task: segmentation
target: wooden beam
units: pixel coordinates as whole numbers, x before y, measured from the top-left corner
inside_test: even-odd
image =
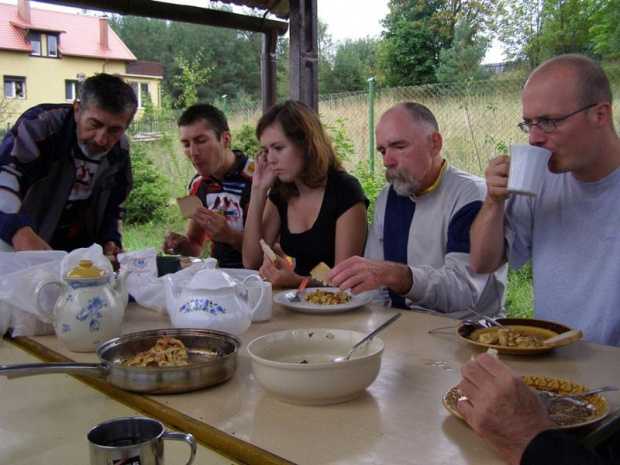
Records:
[[[289,92],[292,99],[302,101],[318,112],[318,98],[319,94],[318,83],[318,29],[317,0],[290,0],[290,71],[289,80],[290,88]]]
[[[265,33],[263,37],[263,51],[261,57],[261,89],[262,111],[264,113],[276,103],[277,99],[276,62],[276,57],[277,35],[273,33]]]
[[[123,15],[137,16],[206,25],[246,31],[266,33],[275,31],[280,36],[285,35],[289,27],[287,22],[252,16],[243,15],[229,12],[198,7],[173,4],[148,0],[39,0],[46,3],[111,12]]]

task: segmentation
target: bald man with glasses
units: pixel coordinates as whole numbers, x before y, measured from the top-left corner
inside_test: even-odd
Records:
[[[534,70],[525,85],[522,96],[523,121],[517,126],[529,136],[529,143],[552,151],[538,197],[528,197],[509,193],[507,188],[510,158],[504,155],[490,161],[485,173],[488,190],[484,203],[471,229],[470,262],[476,273],[492,272],[507,262],[516,270],[532,260],[533,265],[535,317],[559,322],[583,331],[586,340],[620,347],[620,181],[620,140],[614,128],[612,113],[612,95],[608,78],[598,63],[582,55],[568,54],[551,59]]]

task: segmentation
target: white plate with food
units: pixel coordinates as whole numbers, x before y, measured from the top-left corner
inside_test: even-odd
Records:
[[[350,291],[341,291],[336,287],[315,287],[313,288],[306,288],[300,295],[300,301],[289,301],[285,295],[288,291],[278,293],[274,297],[274,301],[279,304],[298,312],[314,314],[337,313],[349,311],[357,308],[370,302],[372,295],[368,292],[364,292],[354,296]]]

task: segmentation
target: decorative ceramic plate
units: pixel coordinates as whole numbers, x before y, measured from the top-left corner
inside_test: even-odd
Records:
[[[371,299],[371,293],[364,292],[357,295],[353,295],[347,291],[350,297],[349,301],[344,303],[327,305],[311,303],[306,301],[305,298],[309,293],[319,290],[327,292],[337,292],[340,290],[335,287],[326,287],[324,288],[308,288],[304,290],[300,296],[300,301],[290,301],[284,296],[288,291],[278,293],[274,297],[274,301],[286,307],[298,312],[314,314],[337,313],[349,311],[357,308],[368,303]]]
[[[557,429],[569,429],[584,426],[599,421],[609,414],[610,410],[609,404],[601,394],[596,394],[584,398],[587,402],[587,408],[576,409],[571,406],[567,408],[556,403],[552,403],[548,410],[552,418],[557,424]],[[590,390],[590,388],[568,381],[560,379],[527,375],[521,377],[529,386],[541,391],[550,391],[561,395],[584,392]],[[460,393],[457,386],[454,386],[444,394],[442,401],[445,408],[453,415],[463,420],[456,408],[458,401],[463,397]]]
[[[465,323],[458,327],[457,334],[464,341],[486,350],[490,348],[496,349],[500,354],[515,355],[533,355],[548,352],[554,349],[554,347],[510,347],[497,344],[489,344],[477,341],[481,334],[496,332],[500,329],[492,325],[486,321],[482,320],[473,323]],[[558,323],[538,319],[518,318],[498,318],[496,321],[512,329],[518,330],[526,334],[538,335],[546,339],[571,330],[569,327]]]

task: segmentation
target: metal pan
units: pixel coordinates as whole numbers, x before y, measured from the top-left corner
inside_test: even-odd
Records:
[[[99,376],[113,386],[129,391],[145,394],[168,394],[194,391],[221,383],[231,378],[236,370],[238,353],[241,343],[237,337],[222,332],[198,329],[167,329],[145,331],[127,334],[106,342],[97,348],[97,354],[102,363],[44,363],[0,366],[0,374],[12,378],[41,374],[58,373]],[[170,367],[133,367],[124,365],[122,362],[141,352],[151,349],[159,338],[169,335],[182,341],[187,348],[191,362],[188,366]]]

